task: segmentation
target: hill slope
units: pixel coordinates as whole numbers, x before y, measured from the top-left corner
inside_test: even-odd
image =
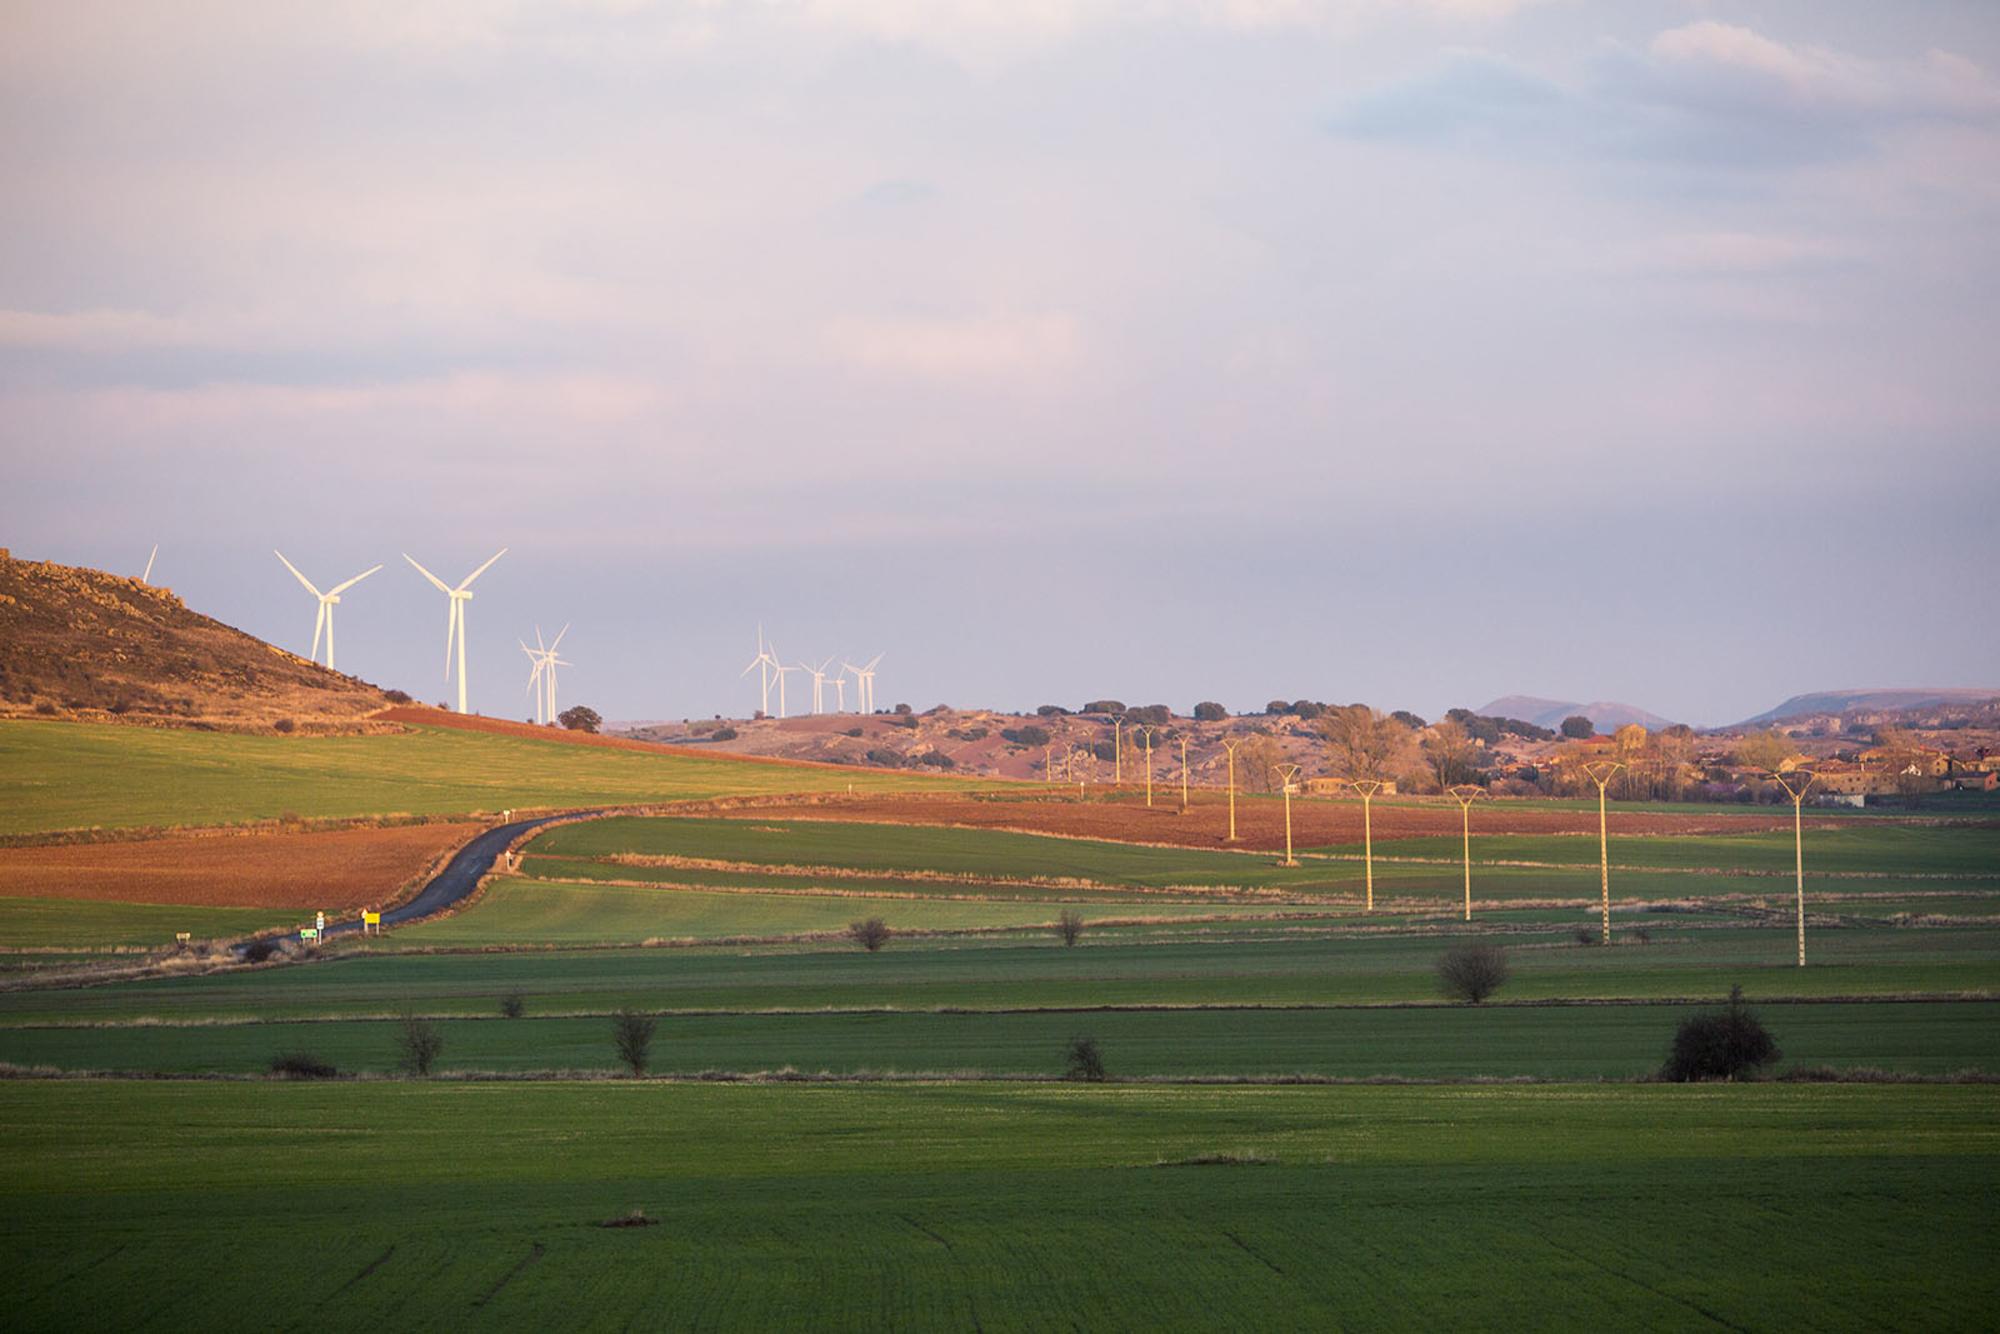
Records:
[[[1633,721],[1654,731],[1673,724],[1671,720],[1635,706],[1616,701],[1570,702],[1520,695],[1509,695],[1492,701],[1477,711],[1480,715],[1514,718],[1551,728],[1558,727],[1566,717],[1579,714],[1589,719],[1600,732],[1608,732]]]
[[[0,716],[67,715],[238,728],[267,726],[284,717],[311,731],[360,719],[388,702],[377,688],[322,667],[191,610],[171,591],[118,575],[52,563],[19,560],[0,547]]]
[[[1892,689],[1861,689],[1815,692],[1793,696],[1771,709],[1743,721],[1737,727],[1751,727],[1766,723],[1819,714],[1884,713],[1980,703],[2000,697],[2000,688],[1896,688]]]

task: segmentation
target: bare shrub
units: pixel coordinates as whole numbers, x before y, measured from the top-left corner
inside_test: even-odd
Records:
[[[1473,943],[1452,947],[1438,960],[1437,969],[1441,990],[1449,998],[1476,1005],[1496,992],[1508,979],[1509,970],[1504,950],[1495,944]]]
[[[1670,1081],[1732,1080],[1750,1076],[1778,1060],[1781,1054],[1772,1036],[1743,1001],[1740,985],[1733,987],[1724,1010],[1696,1014],[1680,1022],[1660,1077]]]
[[[282,717],[275,720],[272,725],[273,730],[281,734],[290,734],[296,731],[296,721],[289,717]]]
[[[504,1018],[518,1019],[524,1016],[526,999],[522,991],[516,990],[504,996],[500,1002],[500,1010]]]
[[[259,938],[247,942],[242,948],[242,957],[245,962],[255,964],[265,962],[280,952],[280,947],[275,940],[268,938]]]
[[[891,939],[892,931],[881,917],[873,917],[851,923],[846,930],[849,938],[871,953],[879,951]]]
[[[1599,938],[1598,932],[1587,925],[1579,925],[1574,929],[1573,938],[1577,945],[1586,947],[1596,944]]]
[[[1649,929],[1641,927],[1630,932],[1630,938],[1640,945],[1647,945],[1651,943],[1651,937]]]
[[[270,1073],[292,1079],[331,1079],[337,1077],[337,1070],[332,1064],[312,1053],[300,1051],[274,1055],[269,1064]]]
[[[418,1076],[428,1076],[443,1048],[443,1038],[434,1023],[406,1009],[401,1018],[398,1041],[404,1069]]]
[[[657,1023],[655,1017],[630,1008],[622,1008],[613,1015],[613,1030],[614,1042],[620,1060],[635,1077],[643,1075],[649,1062],[651,1046]]]
[[[1073,910],[1064,910],[1058,917],[1055,930],[1065,946],[1074,946],[1082,934],[1085,922],[1079,913]]]
[[[1088,1036],[1079,1036],[1071,1039],[1066,1049],[1064,1079],[1077,1082],[1103,1082],[1106,1078],[1106,1071],[1100,1047],[1096,1039]]]

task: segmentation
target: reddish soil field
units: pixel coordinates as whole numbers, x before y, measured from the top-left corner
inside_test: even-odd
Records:
[[[1227,798],[1209,792],[1195,793],[1190,813],[1179,814],[1177,789],[1170,794],[1156,790],[1156,806],[1150,809],[1136,796],[1107,801],[992,799],[913,795],[883,795],[818,803],[759,805],[756,818],[788,817],[886,823],[957,825],[1108,840],[1208,848],[1227,847]],[[1791,813],[1718,811],[1713,814],[1621,812],[1613,808],[1608,823],[1614,834],[1726,834],[1791,828]],[[1596,811],[1554,808],[1539,803],[1481,801],[1471,809],[1473,834],[1595,834]],[[1293,844],[1299,848],[1362,842],[1362,806],[1358,800],[1293,799]],[[1461,814],[1457,804],[1425,805],[1377,802],[1373,812],[1373,835],[1378,840],[1460,834]],[[1238,848],[1283,852],[1284,810],[1281,801],[1239,799],[1237,812]]]
[[[0,896],[85,899],[170,904],[340,910],[382,906],[441,855],[469,840],[481,826],[443,823],[390,828],[363,828],[316,832],[180,837],[132,842],[0,849]]]

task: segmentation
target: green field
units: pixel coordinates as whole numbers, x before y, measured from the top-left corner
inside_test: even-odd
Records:
[[[979,1013],[676,1014],[660,1021],[652,1067],[659,1073],[796,1070],[837,1074],[955,1072],[1052,1076],[1060,1073],[1067,1040],[1086,1035],[1099,1040],[1114,1078],[1313,1075],[1331,1077],[1629,1079],[1653,1074],[1686,1007],[1652,1005],[1412,1008],[1054,1011]],[[263,1073],[278,1054],[305,1050],[347,1072],[394,1072],[401,1062],[396,1021],[336,1021],[170,1027],[0,1027],[0,1062],[75,1070],[187,1073]],[[1935,1075],[1970,1069],[2000,1071],[2000,1002],[1766,1005],[1761,1012],[1784,1051],[1784,1067],[1872,1068]],[[618,1067],[607,1018],[529,1018],[440,1020],[444,1047],[438,1071],[615,1071]]]
[[[403,954],[362,952],[311,964],[112,984],[62,991],[0,991],[0,1025],[51,1022],[384,1016],[409,1005],[437,1014],[491,1014],[508,991],[524,990],[542,1013],[600,1013],[625,1005],[658,1010],[1021,1008],[1126,1005],[1357,1004],[1438,1000],[1432,965],[1454,936],[1419,933],[1359,937],[1206,926],[1169,939],[1122,940],[1114,933],[1068,950],[1042,934],[995,940],[893,942],[878,955],[839,945]],[[1508,935],[1513,974],[1500,999],[1715,998],[1739,982],[1753,999],[1920,995],[2000,995],[2000,929],[1825,931],[1815,941],[1817,963],[1807,969],[1792,967],[1788,929],[1667,930],[1647,946],[1576,947],[1554,933]]]
[[[1823,1328],[1984,1326],[2000,1290],[1991,1257],[2000,1238],[2000,1093],[1991,1087],[1144,1088],[974,1085],[794,1087],[610,1083],[263,1085],[16,1082],[0,1084],[0,1125],[12,1162],[0,1185],[0,1248],[13,1326],[265,1328],[275,1319],[321,1327],[959,1327],[1000,1328],[1364,1327]],[[591,1225],[638,1207],[660,1225],[607,1231]],[[1250,1165],[1193,1165],[1218,1154]]]
[[[1474,839],[1475,922],[1457,921],[1462,883],[1450,839],[1384,844],[1371,916],[1351,848],[1283,869],[1268,856],[993,832],[756,818],[625,818],[552,829],[458,912],[293,963],[52,987],[50,975],[89,963],[64,949],[243,931],[285,913],[0,900],[0,1059],[15,1071],[120,1072],[149,1079],[0,1079],[10,1173],[0,1183],[0,1249],[14,1327],[304,1325],[1104,1328],[1574,1325],[1591,1328],[1981,1326],[1992,1310],[2000,1093],[1992,1084],[1760,1084],[1682,1088],[1649,1084],[1681,1019],[1740,983],[1784,1049],[1780,1070],[1877,1068],[1913,1078],[2000,1071],[2000,875],[1992,829],[1861,820],[1811,832],[1809,968],[1797,968],[1787,880],[1781,836],[1619,840],[1613,947],[1597,946],[1592,840]],[[0,772],[8,829],[649,801],[902,776],[741,766],[434,731],[336,742],[131,732],[136,760],[37,752]],[[652,1069],[680,1076],[795,1071],[845,1082],[725,1084],[613,1079],[612,1009],[660,1013]],[[1513,972],[1496,1005],[1443,1005],[1433,971],[1442,951],[1470,939],[1504,944]],[[436,1016],[444,1080],[391,1079],[402,1012]],[[1048,1083],[1074,1036],[1096,1038],[1114,1082],[1100,1087]],[[303,1050],[363,1078],[319,1085],[256,1079],[276,1055]],[[1185,1083],[1286,1077],[1434,1081],[1420,1088]],[[878,915],[901,933],[876,955],[838,939],[841,926]],[[1066,908],[1085,918],[1082,943],[1065,948],[1047,925]],[[590,1226],[636,1206],[662,1221],[642,1230]],[[105,730],[45,728],[88,749]],[[529,1016],[498,1017],[513,992]]]
[[[189,932],[196,941],[230,939],[265,929],[293,924],[302,916],[296,909],[223,908],[84,900],[0,897],[0,952],[56,948],[159,947],[173,944],[177,932]]]
[[[0,721],[0,835],[96,827],[211,825],[274,819],[289,813],[316,819],[400,813],[425,815],[697,799],[726,795],[963,786],[963,782],[896,771],[765,765],[727,758],[687,757],[539,741],[446,728],[416,727],[403,734],[314,738],[247,735],[109,725]]]

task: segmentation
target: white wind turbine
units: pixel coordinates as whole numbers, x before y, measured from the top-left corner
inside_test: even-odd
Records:
[[[503,548],[463,580],[455,589],[447,585],[406,553],[404,558],[449,599],[446,653],[446,679],[450,680],[452,669],[452,651],[454,638],[457,644],[457,711],[463,714],[467,712],[465,649],[465,604],[474,596],[469,590],[471,584],[508,550]]]
[[[535,694],[537,722],[543,724],[553,721],[557,715],[556,698],[556,666],[573,665],[557,656],[557,649],[569,626],[566,624],[553,643],[546,643],[537,625],[537,647],[531,648],[522,641],[518,641],[522,650],[530,659],[532,666],[527,689]]]
[[[758,654],[739,676],[748,675],[751,670],[759,670],[761,697],[760,712],[768,717],[772,667],[777,667],[777,661],[766,644],[759,623],[758,630]]]
[[[836,713],[846,713],[844,696],[846,676],[844,669],[843,672],[835,674],[833,679],[837,693]]]
[[[318,605],[312,649],[309,658],[318,661],[319,642],[323,631],[326,643],[326,667],[334,669],[333,607],[339,603],[341,593],[382,568],[380,564],[322,593],[287,559],[274,549],[274,553],[299,582],[317,599]]]
[[[805,670],[796,666],[785,666],[778,662],[775,656],[775,650],[773,645],[772,672],[776,679],[779,695],[779,719],[787,717],[787,708],[785,678],[788,673]]]
[[[813,680],[811,712],[816,716],[824,712],[823,694],[827,676],[826,669],[833,659],[828,658],[816,667],[810,664],[801,664],[800,669],[808,673]]]
[[[877,666],[885,654],[878,654],[865,665],[859,667],[844,663],[844,668],[855,676],[857,683],[857,710],[864,714],[872,714],[874,710],[874,681]]]

